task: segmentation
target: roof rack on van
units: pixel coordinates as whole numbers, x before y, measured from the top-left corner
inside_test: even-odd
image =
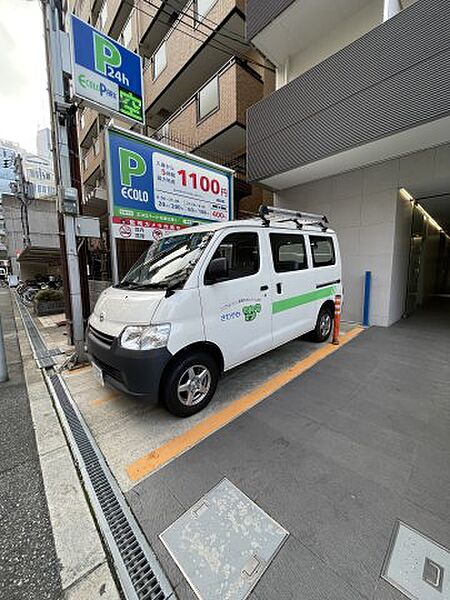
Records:
[[[319,226],[325,232],[328,228],[328,220],[326,216],[312,213],[301,212],[282,208],[264,205],[260,205],[258,213],[265,227],[269,227],[271,221],[269,217],[273,215],[276,217],[287,217],[285,218],[277,218],[277,223],[290,222],[295,223],[298,229],[302,229],[304,225],[310,226],[313,225]]]

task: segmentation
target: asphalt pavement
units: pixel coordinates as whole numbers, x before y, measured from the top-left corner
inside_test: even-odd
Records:
[[[401,520],[446,548],[450,548],[450,473],[447,465],[450,448],[450,299],[432,304],[412,317],[389,328],[371,328],[223,428],[132,488],[127,494],[127,498],[181,600],[193,600],[195,596],[182,573],[186,565],[177,566],[158,536],[194,505],[225,477],[290,533],[289,537],[250,595],[256,600],[403,600],[405,596],[380,577],[396,521]],[[214,552],[198,557],[199,564],[213,562]],[[424,599],[436,598],[429,586]]]
[[[38,454],[17,336],[10,294],[8,290],[0,290],[0,310],[7,352],[9,381],[0,385],[0,598],[7,600],[52,600],[61,597],[62,592],[59,566],[56,554]]]

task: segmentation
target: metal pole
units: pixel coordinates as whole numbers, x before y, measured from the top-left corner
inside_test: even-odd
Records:
[[[47,55],[47,66],[54,141],[55,178],[58,185],[59,203],[59,210],[62,211],[64,189],[72,187],[68,138],[68,113],[71,107],[66,98],[65,80],[62,62],[63,50],[61,42],[61,36],[63,32],[64,15],[60,13],[57,3],[53,0],[45,0],[43,4],[44,16],[44,25]],[[84,334],[80,276],[76,239],[75,215],[64,214],[64,223],[65,241],[72,321],[72,338],[78,360],[83,360],[85,355],[84,348]]]
[[[371,271],[365,271],[364,297],[363,318],[363,326],[368,327],[369,325],[370,304],[371,290],[371,285],[372,275]]]
[[[6,353],[4,339],[2,326],[1,315],[0,316],[0,383],[6,382],[8,379],[8,372],[6,358]]]

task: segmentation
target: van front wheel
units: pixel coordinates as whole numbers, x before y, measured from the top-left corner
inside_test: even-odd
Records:
[[[213,358],[201,352],[195,352],[189,355],[182,356],[173,364],[163,384],[162,391],[162,397],[168,411],[179,417],[188,417],[204,409],[212,398],[216,389],[219,375],[218,367]]]
[[[312,339],[316,342],[320,343],[326,341],[329,337],[331,333],[333,325],[333,313],[330,307],[326,306],[323,306],[320,311],[317,320],[315,329],[312,332]]]

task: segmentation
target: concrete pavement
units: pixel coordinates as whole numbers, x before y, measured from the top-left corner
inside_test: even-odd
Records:
[[[450,473],[447,465],[450,448],[450,341],[450,302],[441,302],[388,329],[372,328],[249,411],[130,490],[127,498],[180,597],[189,600],[196,597],[157,536],[224,477],[228,478],[273,518],[290,532],[289,538],[251,595],[256,600],[292,600],[404,600],[405,596],[379,577],[395,522],[401,519],[446,547],[450,547]]]
[[[34,432],[29,400],[23,371],[9,291],[0,289],[0,307],[7,351],[7,358],[10,380],[0,384],[0,538],[0,597],[10,600],[22,600],[26,598],[49,600],[60,598],[62,590],[59,565],[53,538],[51,525]]]

